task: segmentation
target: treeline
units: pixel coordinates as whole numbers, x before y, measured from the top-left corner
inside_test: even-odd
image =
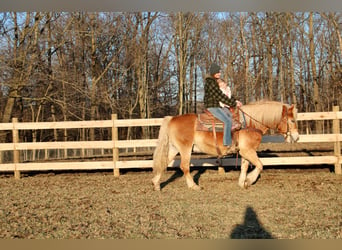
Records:
[[[216,62],[222,66],[224,79],[228,81],[239,99],[244,103],[264,98],[296,104],[299,112],[331,111],[333,105],[342,105],[342,44],[341,35],[342,13],[288,13],[268,12],[246,13],[170,13],[149,12],[129,13],[91,13],[81,12],[65,13],[47,12],[21,13],[0,13],[0,122],[10,122],[12,117],[17,117],[21,121],[53,121],[109,119],[114,112],[122,119],[160,117],[191,112],[202,112],[203,80],[211,63]],[[149,130],[128,130],[125,136],[129,138],[138,134],[148,136]],[[94,138],[94,130],[88,134],[82,133],[76,136]]]

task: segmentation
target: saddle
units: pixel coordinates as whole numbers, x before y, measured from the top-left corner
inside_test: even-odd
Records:
[[[223,129],[224,123],[220,120],[213,116],[213,114],[209,112],[211,111],[205,110],[204,113],[202,113],[198,114],[197,125],[196,127],[198,131],[213,131],[214,128],[217,131],[223,131]]]
[[[196,127],[198,131],[213,131],[215,130],[221,132],[223,131],[224,123],[220,120],[215,117],[209,110],[205,110],[204,113],[202,113],[198,114],[197,125]],[[241,124],[239,120],[238,112],[235,112],[235,110],[231,110],[232,116],[233,114],[232,121],[232,132],[240,129],[241,128]]]

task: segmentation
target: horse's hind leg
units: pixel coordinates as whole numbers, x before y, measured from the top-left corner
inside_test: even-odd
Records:
[[[158,191],[160,190],[160,181],[162,174],[162,169],[157,169],[159,170],[156,170],[154,174],[155,174],[153,178],[152,177],[152,182],[155,190]],[[174,147],[170,145],[169,147],[168,156],[168,163],[170,163],[175,157],[178,153],[178,150]],[[165,170],[167,167],[166,165]]]
[[[160,191],[160,181],[161,175],[162,173],[160,172],[158,173],[154,174],[156,175],[152,178],[153,187],[154,185],[154,190],[159,191]]]
[[[181,160],[180,167],[184,174],[188,188],[195,190],[200,190],[200,188],[194,181],[190,173],[190,167],[191,149],[192,151],[191,147],[188,149],[180,152],[181,158]]]

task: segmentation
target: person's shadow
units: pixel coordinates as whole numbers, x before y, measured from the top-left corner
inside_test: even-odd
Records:
[[[232,231],[230,235],[231,240],[232,239],[273,239],[274,237],[262,227],[259,222],[256,214],[252,207],[247,206],[245,214],[244,223],[242,224],[237,225]]]

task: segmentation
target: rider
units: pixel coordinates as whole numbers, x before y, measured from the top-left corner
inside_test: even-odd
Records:
[[[235,152],[235,145],[231,145],[232,143],[231,133],[232,123],[232,117],[229,113],[225,112],[223,108],[220,107],[220,102],[225,104],[234,109],[237,106],[241,106],[241,102],[237,101],[234,96],[230,94],[230,97],[222,92],[219,85],[220,83],[220,76],[221,78],[220,68],[221,67],[214,63],[210,67],[210,76],[205,77],[204,94],[204,102],[205,108],[209,110],[213,115],[224,123],[223,145],[227,146],[231,146],[229,152]]]
[[[217,84],[218,82],[219,87],[224,94],[229,98],[231,98],[231,90],[227,83],[221,79],[217,79]],[[229,106],[225,104],[220,101],[219,103],[221,108],[226,112],[229,117],[232,117],[232,111]],[[233,116],[233,121],[231,130],[237,130],[241,128],[241,124],[236,117]],[[240,101],[236,101],[238,107],[242,106],[242,104]],[[235,112],[234,112],[235,114],[237,113]]]

